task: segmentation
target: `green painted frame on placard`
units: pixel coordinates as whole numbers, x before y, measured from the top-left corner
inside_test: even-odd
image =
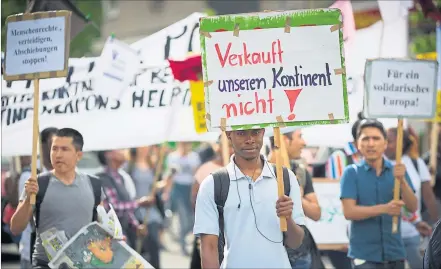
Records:
[[[240,24],[240,30],[252,30],[258,27],[262,29],[279,28],[285,28],[286,19],[291,16],[291,27],[298,27],[308,25],[328,25],[330,26],[342,24],[341,13],[339,9],[314,9],[310,10],[281,11],[227,15],[206,17],[200,18],[200,32],[206,33],[215,32],[221,29],[227,31],[234,31],[235,25]],[[309,121],[285,122],[285,126],[300,126],[319,125],[349,123],[349,117],[348,97],[345,72],[342,75],[343,93],[344,109],[344,119]],[[281,127],[279,122],[247,125],[238,125],[228,126],[233,130],[248,129],[270,127]],[[201,33],[200,37],[201,45],[202,70],[204,79],[208,77],[205,47],[205,35]],[[345,61],[343,45],[344,41],[343,36],[342,27],[339,27],[340,52],[341,60],[341,68],[345,70]],[[208,103],[209,97],[208,87],[204,86],[206,104],[206,108],[210,107]],[[264,18],[259,17],[264,15]]]

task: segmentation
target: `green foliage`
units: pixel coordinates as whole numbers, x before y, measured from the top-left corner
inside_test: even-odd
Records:
[[[3,52],[5,47],[6,41],[6,31],[5,22],[7,17],[11,15],[19,13],[23,13],[25,11],[27,3],[27,0],[1,0],[1,21],[2,25],[1,38],[1,49]]]
[[[419,8],[418,10],[410,13],[409,16],[410,48],[411,53],[415,55],[422,53],[432,52],[436,51],[436,22],[429,18],[425,18],[423,13]],[[437,8],[441,7],[441,0],[437,0],[435,1]]]
[[[85,27],[83,31],[76,36],[70,43],[70,57],[82,57],[88,54],[95,39],[100,38],[100,31],[90,24]],[[6,28],[4,23],[7,17],[11,15],[24,12],[27,4],[27,0],[2,0],[1,18],[2,22],[2,38],[1,49],[4,51],[6,39]],[[96,0],[94,1],[75,1],[76,6],[93,21],[98,28],[100,28],[102,19],[102,6],[101,1]]]
[[[415,54],[425,53],[432,52],[436,51],[436,35],[435,33],[431,33],[429,34],[422,34],[414,37],[410,45],[411,52]]]
[[[92,45],[95,40],[100,37],[100,31],[94,27],[90,24],[85,27],[83,31],[76,36],[71,42],[70,47],[70,58],[77,58],[85,56],[89,53]],[[91,21],[93,21],[98,28],[101,28],[102,16],[103,16],[102,5],[101,1],[76,1],[76,5],[84,14],[88,15]]]

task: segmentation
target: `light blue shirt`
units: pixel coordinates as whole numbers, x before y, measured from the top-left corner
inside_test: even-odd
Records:
[[[280,229],[280,222],[276,212],[276,202],[278,198],[278,191],[277,182],[271,165],[266,160],[261,174],[255,182],[243,174],[233,161],[234,155],[227,167],[230,179],[230,187],[224,210],[224,220],[226,243],[224,250],[224,259],[220,268],[291,268],[287,253],[283,244],[283,235]],[[196,203],[194,233],[197,236],[204,234],[219,235],[218,213],[214,198],[214,181],[211,175],[202,181],[198,194]],[[305,225],[305,218],[302,206],[299,184],[293,172],[289,170],[291,187],[290,196],[294,203],[292,218],[297,225]],[[272,241],[267,240],[266,237]]]

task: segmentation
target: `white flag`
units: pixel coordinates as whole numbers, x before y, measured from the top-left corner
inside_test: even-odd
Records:
[[[127,44],[112,37],[109,37],[106,42],[101,55],[97,63],[97,69],[94,75],[94,79],[96,86],[93,88],[104,91],[111,96],[119,99],[124,92],[134,80],[134,78],[140,67],[140,60],[139,53]]]

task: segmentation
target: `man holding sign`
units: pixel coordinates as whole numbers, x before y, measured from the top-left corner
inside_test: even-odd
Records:
[[[223,210],[226,246],[224,254],[224,260],[220,262],[218,251],[218,240],[222,240],[223,232],[219,221],[218,208],[216,204],[214,191],[216,182],[212,174],[202,181],[196,202],[194,234],[201,237],[201,256],[203,268],[291,268],[287,253],[283,244],[294,249],[298,248],[303,240],[304,232],[300,226],[305,224],[299,185],[292,171],[286,170],[289,174],[290,190],[289,196],[277,197],[277,182],[274,169],[260,153],[263,143],[264,129],[253,129],[227,132],[228,138],[233,146],[234,152],[230,162],[225,169],[229,178],[227,189],[229,189]],[[286,218],[288,229],[284,236],[280,230],[280,217]]]
[[[401,164],[392,165],[392,163],[384,158],[384,153],[387,147],[386,131],[380,121],[368,119],[361,121],[357,131],[357,148],[365,158],[358,164],[354,164],[346,168],[341,179],[341,197],[345,218],[352,221],[351,226],[350,244],[348,256],[353,259],[354,268],[385,268],[404,269],[405,251],[400,232],[392,233],[392,216],[400,216],[401,208],[405,205],[408,211],[414,212],[418,209],[417,199],[414,193],[412,183],[406,172],[405,166]],[[395,177],[399,180],[402,191],[401,200],[393,200],[393,192]]]

